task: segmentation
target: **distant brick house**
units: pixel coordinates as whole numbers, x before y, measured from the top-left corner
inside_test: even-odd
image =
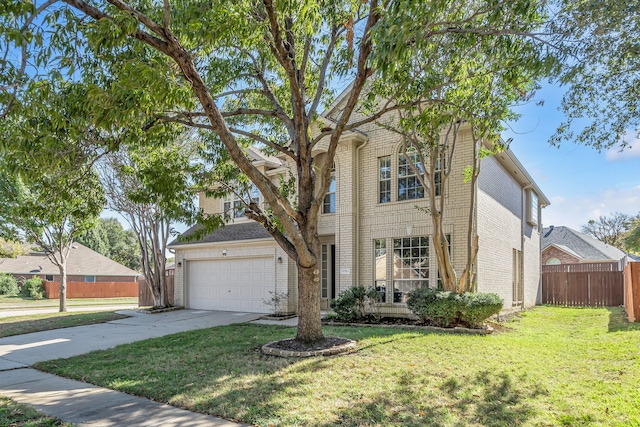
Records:
[[[604,263],[619,262],[622,268],[627,258],[627,254],[621,250],[588,235],[584,234],[565,226],[551,226],[544,229],[542,235],[542,261],[543,265],[571,264],[578,263]]]
[[[321,241],[320,268],[321,305],[324,309],[342,291],[355,285],[375,286],[384,292],[383,313],[401,315],[409,313],[405,301],[407,292],[421,286],[436,287],[438,282],[437,263],[433,247],[431,218],[415,207],[427,207],[428,201],[402,154],[401,139],[392,132],[373,123],[343,135],[336,153],[333,180],[322,207],[317,230]],[[189,308],[265,312],[271,310],[264,303],[275,291],[288,293],[290,311],[295,312],[297,302],[296,265],[260,225],[244,217],[233,197],[214,199],[200,194],[199,205],[203,211],[213,213],[229,212],[235,217],[232,223],[197,241],[174,241],[169,245],[175,252],[175,303]],[[550,202],[509,149],[499,154],[483,159],[477,187],[476,215],[480,246],[477,261],[478,291],[494,292],[504,299],[506,307],[535,305],[539,298],[541,209]],[[462,170],[472,162],[473,144],[469,128],[462,127],[453,167],[454,171],[447,182],[444,228],[450,240],[454,267],[458,273],[463,271],[466,260],[467,226],[471,184],[464,182]],[[259,169],[276,184],[294,168],[289,168],[284,158],[267,156],[253,146],[247,154]],[[316,154],[318,163],[323,163],[323,145],[319,144]],[[342,107],[340,102],[324,116],[328,119]],[[184,234],[193,234],[196,226]]]
[[[67,262],[67,282],[136,282],[139,273],[112,260],[78,243],[74,243]],[[55,282],[59,281],[59,270],[42,252],[35,252],[29,255],[12,258],[0,258],[0,272],[13,274],[17,279],[27,279],[36,276],[48,281]]]

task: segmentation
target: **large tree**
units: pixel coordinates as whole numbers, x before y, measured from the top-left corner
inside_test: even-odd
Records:
[[[167,243],[174,234],[172,222],[179,218],[199,219],[201,223],[208,220],[199,212],[195,211],[193,204],[196,188],[193,184],[193,177],[201,168],[200,164],[194,162],[197,145],[189,134],[177,134],[169,129],[165,135],[166,141],[154,144],[148,143],[137,146],[121,146],[119,150],[109,153],[99,164],[101,180],[109,208],[120,213],[130,226],[137,245],[139,256],[138,260],[147,285],[154,299],[154,308],[170,307],[165,271]]]
[[[623,241],[626,250],[635,254],[636,255],[640,255],[640,213],[636,218],[631,224],[629,230],[625,235]]]
[[[588,145],[598,150],[627,148],[640,138],[640,1],[558,0],[554,5],[554,18],[548,27],[554,35],[555,43],[567,53],[564,72],[557,81],[567,89],[560,107],[566,118],[551,140],[555,145],[565,141]]]
[[[92,165],[103,153],[100,137],[86,127],[86,114],[81,114],[81,100],[85,95],[81,86],[59,82],[40,82],[31,88],[32,96],[18,102],[0,122],[0,198],[3,202],[0,206],[0,231],[5,238],[16,240],[25,240],[40,247],[60,272],[60,311],[66,311],[66,265],[74,238],[92,226],[104,206],[104,202],[97,174]]]
[[[414,1],[327,1],[275,2],[271,1],[165,2],[106,0],[64,0],[67,6],[49,16],[57,31],[51,41],[67,61],[56,64],[75,79],[79,71],[92,85],[87,103],[95,109],[95,124],[111,123],[117,128],[146,116],[148,129],[157,121],[173,121],[205,130],[215,134],[216,150],[224,150],[236,166],[260,191],[268,209],[249,202],[245,214],[263,225],[297,265],[299,321],[297,339],[304,342],[322,341],[318,255],[317,217],[330,182],[331,168],[341,134],[399,109],[419,103],[414,94],[378,93],[375,81],[392,76],[395,68],[408,60],[408,46],[435,60],[437,70],[442,63],[459,63],[462,55],[479,45],[488,59],[494,49],[503,49],[497,55],[516,61],[521,53],[537,57],[519,59],[526,62],[539,58],[540,50],[523,48],[539,40],[532,32],[540,20],[544,4],[530,1],[431,2],[416,10]],[[250,162],[242,148],[247,141],[260,144],[265,150],[282,155],[291,163],[295,182],[295,196],[281,191]],[[333,103],[335,87],[345,81],[350,82],[337,115],[318,124],[319,110]],[[435,72],[420,81],[425,95],[447,84],[446,78]],[[319,168],[314,155],[320,141],[326,141],[326,161]],[[454,56],[440,44],[443,35],[449,35],[457,44]],[[354,120],[353,113],[359,108],[365,114]]]
[[[631,227],[635,217],[618,212],[616,212],[608,216],[602,215],[596,220],[590,220],[585,224],[581,228],[582,233],[588,234],[605,243],[620,249],[624,249],[624,237]]]
[[[94,227],[77,236],[76,241],[109,258],[136,271],[141,270],[140,251],[135,233],[130,229],[125,229],[117,218],[99,218],[96,222]]]

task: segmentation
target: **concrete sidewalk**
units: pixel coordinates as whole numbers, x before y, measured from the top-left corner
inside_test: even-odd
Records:
[[[101,324],[54,330],[0,339],[0,393],[19,402],[33,406],[44,413],[78,425],[109,426],[234,426],[240,425],[218,418],[194,413],[137,397],[75,381],[64,379],[29,368],[35,362],[69,357],[136,341],[187,331],[256,320],[261,316],[257,314],[211,311],[180,310],[171,312],[150,315],[131,311],[123,312],[133,317]]]

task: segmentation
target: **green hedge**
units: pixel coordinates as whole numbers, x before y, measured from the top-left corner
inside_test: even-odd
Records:
[[[18,282],[13,275],[6,273],[0,273],[0,295],[17,295],[19,292]]]
[[[32,277],[24,282],[21,287],[20,291],[20,295],[37,300],[44,298],[44,292],[43,281],[38,277]]]
[[[460,324],[476,328],[482,326],[483,322],[493,315],[499,313],[502,308],[503,302],[496,294],[484,293],[469,293],[459,294],[427,288],[420,288],[408,293],[407,304],[408,308],[417,316],[425,322],[435,326],[448,327]]]

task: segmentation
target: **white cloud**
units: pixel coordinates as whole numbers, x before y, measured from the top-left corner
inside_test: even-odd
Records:
[[[628,142],[628,145],[622,152],[619,145],[607,151],[606,156],[606,160],[613,161],[626,159],[640,157],[640,139],[636,138],[634,132],[627,132],[623,139]]]
[[[551,197],[551,205],[544,209],[542,215],[542,220],[545,227],[550,225],[561,226],[567,226],[579,231],[582,225],[587,223],[591,219],[596,219],[601,215],[610,215],[615,212],[619,212],[631,215],[637,215],[640,211],[640,186],[634,187],[609,189],[599,194],[594,194],[577,196]]]

